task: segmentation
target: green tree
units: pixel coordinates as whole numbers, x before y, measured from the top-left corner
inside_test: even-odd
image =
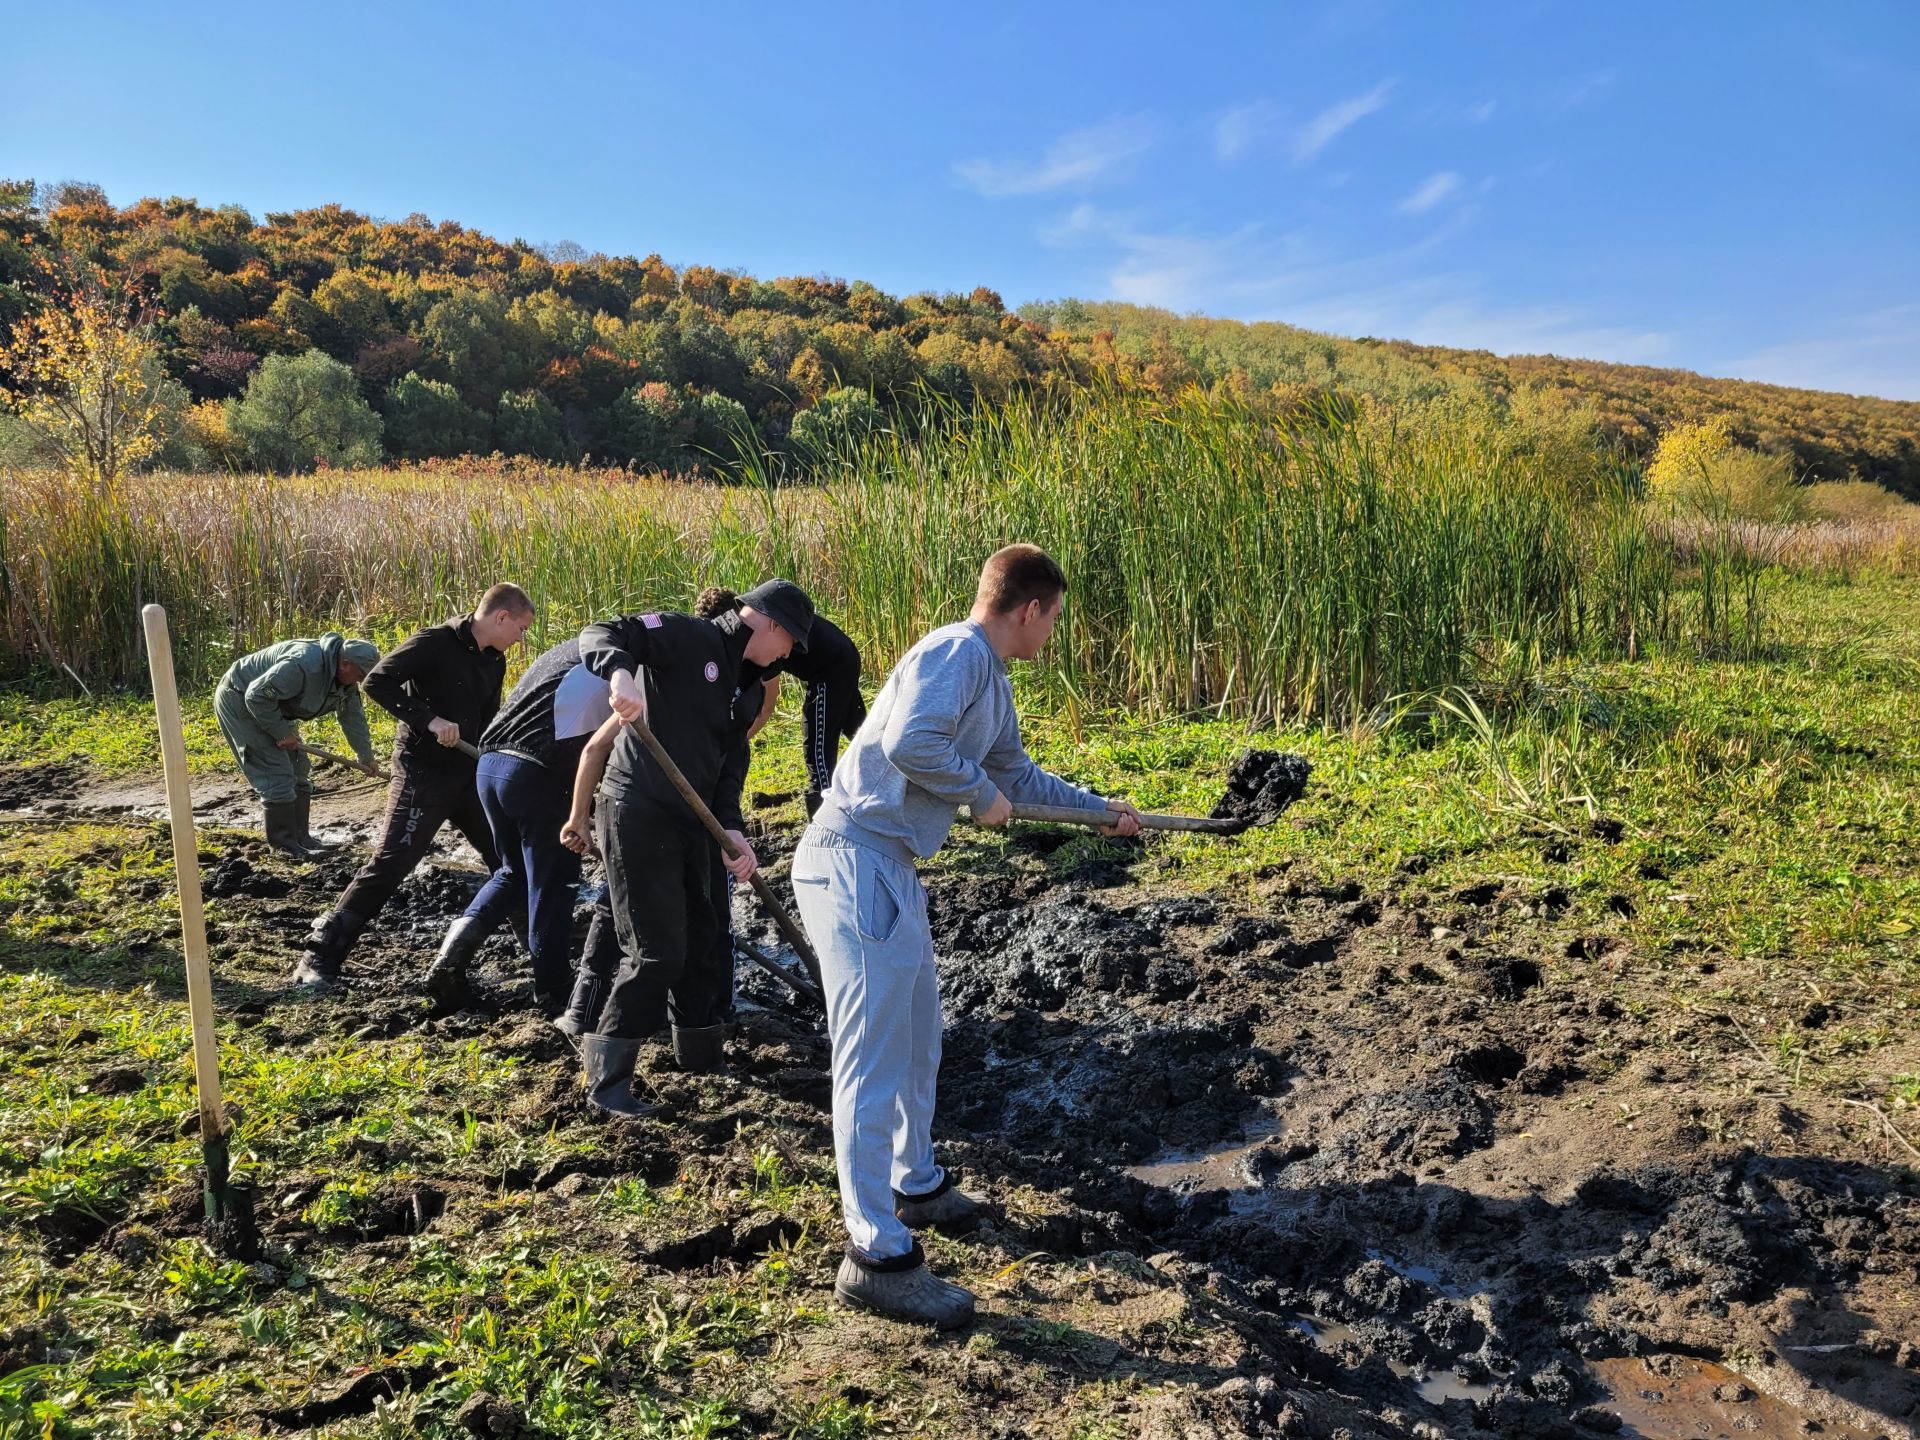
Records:
[[[882,424],[885,416],[870,394],[860,389],[844,387],[826,394],[812,407],[795,416],[790,435],[796,448],[818,456],[838,452],[868,435]]]
[[[691,430],[691,418],[679,396],[665,383],[651,381],[629,388],[608,408],[604,448],[610,459],[639,466],[671,468]]]
[[[412,460],[481,452],[486,450],[490,428],[487,417],[466,404],[452,385],[410,372],[388,387],[384,398],[385,438],[389,452],[400,458]]]
[[[528,455],[547,460],[564,460],[572,457],[572,448],[561,411],[538,389],[504,393],[493,421],[494,447],[506,455]]]
[[[746,407],[739,402],[719,393],[708,392],[690,400],[691,435],[687,443],[691,459],[706,469],[731,465],[736,457],[740,439],[752,435],[753,429]]]
[[[257,465],[280,471],[298,471],[323,463],[330,465],[369,465],[379,462],[382,422],[362,398],[352,369],[316,349],[297,356],[269,355],[254,373],[243,396],[226,404],[228,431]]]

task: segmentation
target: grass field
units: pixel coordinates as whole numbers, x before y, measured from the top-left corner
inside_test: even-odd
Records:
[[[0,730],[0,1436],[224,1434],[592,1436],[1568,1436],[1639,1392],[1608,1365],[1727,1366],[1707,1392],[1752,1386],[1846,1440],[1920,1420],[1910,1335],[1920,1323],[1920,1132],[1920,587],[1906,550],[1734,523],[1672,524],[1587,456],[1577,471],[1525,433],[1324,416],[1265,433],[1220,399],[1101,396],[868,441],[821,487],[712,487],[496,465],[300,478],[158,476],[105,495],[38,477],[0,520],[5,661]],[[983,546],[1019,536],[1049,545],[1073,579],[1056,649],[1015,677],[1036,758],[1073,779],[1154,809],[1204,813],[1248,745],[1307,755],[1315,781],[1282,823],[1232,838],[1163,835],[1136,846],[1042,828],[961,832],[929,869],[949,1012],[940,1143],[993,1204],[981,1233],[928,1241],[936,1263],[980,1291],[987,1316],[972,1334],[930,1342],[831,1305],[839,1233],[818,1023],[762,991],[724,1078],[684,1077],[652,1050],[644,1067],[676,1118],[623,1128],[594,1118],[556,1037],[530,1015],[521,956],[497,940],[474,1005],[432,1006],[414,978],[476,877],[435,864],[403,891],[341,1001],[305,1002],[283,983],[299,939],[356,861],[293,866],[238,829],[202,830],[222,1045],[240,1165],[262,1194],[265,1247],[253,1260],[216,1254],[200,1233],[186,1022],[165,831],[137,812],[157,799],[158,751],[132,630],[141,602],[167,603],[187,681],[188,756],[204,796],[232,793],[207,691],[232,654],[281,635],[337,627],[389,640],[510,573],[544,610],[519,664],[588,619],[779,571],[806,581],[867,650],[869,689],[918,631],[962,613]],[[777,880],[802,823],[796,696],[757,745],[749,815]],[[364,835],[376,795],[345,790],[329,812]],[[1662,1434],[1759,1421],[1702,1407]]]
[[[564,1066],[513,1022],[422,1025],[417,999],[338,1014],[270,1000],[296,922],[233,899],[213,901],[229,1093],[240,1115],[238,1152],[272,1204],[268,1257],[248,1265],[215,1256],[195,1234],[191,1081],[163,833],[134,821],[0,826],[1,1187],[8,1238],[0,1271],[0,1435],[251,1433],[270,1426],[344,1435],[462,1434],[497,1412],[508,1433],[594,1436],[990,1434],[984,1414],[1030,1433],[1085,1437],[1136,1433],[1170,1408],[1191,1420],[1248,1340],[1216,1295],[1107,1250],[1077,1258],[1044,1241],[1074,1207],[1032,1174],[996,1190],[1007,1219],[991,1238],[933,1242],[935,1259],[980,1288],[998,1320],[928,1358],[886,1327],[837,1313],[823,1297],[837,1245],[831,1168],[818,1125],[780,1097],[780,1057],[690,1095],[699,1121],[635,1136],[576,1119]],[[1623,1018],[1574,1103],[1597,1121],[1652,1128],[1634,1057],[1699,1055],[1698,1027],[1723,1016],[1740,1037],[1696,1082],[1730,1104],[1759,1089],[1830,1111],[1841,1144],[1899,1161],[1879,1125],[1920,1131],[1920,946],[1920,743],[1910,712],[1920,661],[1920,582],[1890,578],[1840,585],[1776,578],[1766,599],[1773,633],[1751,659],[1561,660],[1476,705],[1402,704],[1372,726],[1249,731],[1245,723],[1131,720],[1055,710],[1029,727],[1040,758],[1083,781],[1168,810],[1209,805],[1231,754],[1250,741],[1311,756],[1314,791],[1282,825],[1233,840],[1167,838],[1138,856],[1084,836],[1035,854],[1016,837],[965,835],[942,857],[937,885],[1122,863],[1133,891],[1257,904],[1278,885],[1366,894],[1448,926],[1449,899],[1483,885],[1540,902],[1496,905],[1474,933],[1478,944],[1538,958],[1552,992],[1603,996]],[[0,698],[0,767],[77,761],[88,773],[150,774],[156,761],[148,708],[135,697],[51,701],[14,689]],[[776,794],[798,788],[794,720],[787,713],[761,743],[751,788]],[[1404,962],[1445,948],[1417,934],[1371,953],[1415,999],[1433,972]],[[196,770],[217,773],[226,761],[200,702],[189,727]],[[214,831],[202,847],[273,870],[239,834]],[[759,811],[768,833],[791,835],[799,809],[789,800]],[[967,1375],[992,1377],[994,1405],[977,1414]],[[718,1248],[711,1266],[681,1258],[703,1243]]]

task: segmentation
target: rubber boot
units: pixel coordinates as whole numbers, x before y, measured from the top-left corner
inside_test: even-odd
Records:
[[[724,1026],[683,1027],[675,1025],[671,1029],[672,1047],[676,1063],[684,1074],[723,1074],[726,1068],[723,1054]]]
[[[342,972],[344,959],[367,924],[366,917],[350,911],[336,910],[316,920],[293,978],[295,984],[317,991],[335,991],[343,985]]]
[[[465,989],[467,969],[473,957],[488,937],[492,927],[482,917],[463,915],[453,921],[434,961],[424,977],[424,989],[435,999],[445,1001],[457,999]]]
[[[552,1023],[577,1049],[581,1037],[595,1030],[600,1008],[609,992],[612,978],[620,959],[620,951],[613,921],[597,908],[593,914],[568,1005]]]
[[[940,1279],[929,1270],[917,1241],[911,1253],[896,1260],[866,1264],[848,1254],[840,1265],[835,1284],[835,1296],[842,1304],[907,1321],[931,1324],[939,1329],[959,1329],[974,1321],[975,1297],[965,1288]]]
[[[605,1113],[628,1118],[642,1118],[659,1112],[663,1106],[637,1101],[632,1089],[634,1070],[640,1047],[639,1041],[598,1033],[589,1033],[581,1036],[580,1053],[589,1101]]]
[[[317,856],[325,855],[337,847],[333,842],[325,841],[314,835],[311,828],[311,813],[313,794],[310,786],[296,788],[295,807],[295,817],[298,841],[310,854]]]
[[[606,991],[605,978],[592,972],[583,960],[570,997],[563,1011],[551,1021],[577,1050],[582,1037],[592,1032]]]
[[[298,800],[280,801],[266,801],[263,805],[265,838],[270,847],[295,859],[308,860],[311,856],[302,841],[298,817]]]
[[[979,1199],[955,1186],[949,1173],[935,1189],[922,1195],[912,1196],[894,1191],[895,1215],[912,1230],[933,1228],[948,1235],[962,1233],[977,1226],[981,1217],[982,1205]]]

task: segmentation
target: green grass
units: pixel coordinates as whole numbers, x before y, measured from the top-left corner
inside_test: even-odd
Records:
[[[279,1037],[231,1017],[219,1027],[239,1165],[307,1218],[313,1239],[265,1266],[241,1267],[146,1225],[170,1196],[192,1205],[200,1147],[179,1125],[192,1108],[188,1031],[171,937],[169,855],[157,826],[0,827],[0,1332],[45,1331],[53,1359],[0,1375],[0,1435],[247,1434],[251,1417],[360,1367],[425,1366],[430,1379],[344,1434],[456,1436],[453,1414],[478,1389],[512,1401],[544,1435],[734,1435],[771,1358],[837,1331],[796,1279],[830,1274],[836,1202],[829,1156],[797,1152],[772,1121],[750,1115],[724,1158],[691,1151],[669,1179],[599,1178],[567,1215],[503,1178],[592,1152],[598,1133],[526,1123],[529,1066],[480,1039]],[[1565,656],[1513,681],[1402,697],[1371,724],[1254,730],[1239,720],[1145,720],[1119,708],[1047,707],[1044,678],[1020,666],[1030,743],[1043,764],[1152,808],[1205,812],[1244,745],[1301,750],[1317,767],[1313,789],[1280,824],[1235,838],[1155,837],[1132,872],[1140,887],[1221,889],[1259,905],[1274,886],[1358,884],[1447,923],[1458,888],[1495,880],[1519,903],[1494,917],[1492,937],[1658,1021],[1710,1011],[1734,1017],[1777,1084],[1877,1102],[1911,1135],[1920,1095],[1914,1040],[1920,964],[1920,751],[1910,701],[1920,674],[1920,580],[1879,578],[1841,586],[1775,576],[1768,584],[1769,642],[1747,658]],[[34,701],[14,690],[0,700],[0,760],[80,758],[109,771],[151,768],[141,702]],[[768,1210],[801,1222],[804,1238],[727,1276],[665,1279],[630,1263],[633,1246]],[[912,1430],[915,1400],[824,1385],[787,1395],[757,1422],[794,1437]],[[384,1242],[376,1264],[348,1244],[384,1189],[461,1176],[460,1225]],[[790,694],[757,753],[750,791],[799,792],[797,696]],[[936,866],[955,876],[1032,863],[1017,837],[961,827]],[[62,1226],[135,1216],[133,1240],[61,1262],[51,1247]],[[1030,1337],[1070,1350],[1092,1322],[1056,1313],[1033,1320]],[[1053,851],[1045,862],[1064,871],[1106,853],[1107,842],[1085,835]],[[219,994],[271,967],[242,935]],[[227,766],[195,700],[198,764]],[[797,797],[748,813],[786,828],[801,821]],[[1520,908],[1554,889],[1569,903],[1551,920]],[[1088,1399],[1081,1430],[1106,1434],[1105,1406]],[[1603,937],[1611,947],[1561,959],[1573,937]],[[1592,833],[1587,801],[1620,835]],[[104,1083],[131,1067],[139,1086]]]

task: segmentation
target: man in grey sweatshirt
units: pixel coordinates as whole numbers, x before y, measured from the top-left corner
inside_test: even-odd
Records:
[[[1015,544],[988,558],[969,620],[932,631],[902,658],[881,689],[794,857],[792,879],[799,913],[821,961],[831,1041],[835,1149],[848,1245],[835,1287],[841,1302],[950,1329],[969,1323],[974,1312],[971,1292],[932,1275],[911,1230],[966,1221],[978,1207],[936,1163],[930,1137],[943,1025],[925,896],[913,864],[940,849],[962,804],[984,825],[1004,825],[1015,802],[1112,811],[1111,834],[1137,834],[1139,813],[1126,802],[1106,800],[1040,769],[1023,750],[1006,660],[1035,658],[1049,637],[1063,605],[1066,579],[1055,562],[1035,546]]]

